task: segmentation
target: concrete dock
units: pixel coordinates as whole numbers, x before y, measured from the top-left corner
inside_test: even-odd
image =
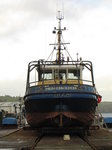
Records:
[[[91,150],[91,148],[88,144],[78,137],[76,136],[72,136],[70,140],[67,141],[63,140],[63,136],[45,136],[37,145],[35,148],[37,150],[74,150],[72,149],[81,150]]]
[[[20,129],[16,131],[16,129],[7,131],[1,129],[0,132],[0,150],[6,149],[7,150],[11,149],[12,150],[27,150],[31,149],[40,150],[75,150],[73,149],[80,150],[93,150],[91,149],[98,150],[112,150],[112,132],[108,131],[107,129],[103,129],[95,130],[90,131],[91,135],[87,137],[89,144],[78,136],[74,134],[70,135],[70,139],[69,137],[68,140],[64,139],[64,134],[54,135],[56,134],[46,135],[42,136],[38,141],[37,138],[39,135],[38,131],[36,130],[26,130]]]

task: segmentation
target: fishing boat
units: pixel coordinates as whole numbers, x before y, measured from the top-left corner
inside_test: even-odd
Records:
[[[87,126],[87,127],[91,125],[95,117],[95,113],[97,105],[101,101],[101,97],[98,93],[95,86],[93,72],[92,61],[83,61],[82,58],[78,58],[78,53],[76,60],[73,60],[68,51],[66,47],[67,43],[63,42],[63,38],[62,33],[67,29],[61,27],[61,23],[64,17],[59,10],[57,17],[58,21],[58,28],[54,27],[53,33],[56,34],[57,39],[55,43],[50,45],[53,45],[53,50],[47,61],[42,59],[37,61],[33,61],[28,64],[28,70],[26,88],[26,92],[24,97],[24,101],[26,113],[26,118],[29,125],[34,127],[41,126],[61,127],[82,126]],[[53,53],[56,53],[54,60],[48,60],[52,57]],[[67,55],[65,59],[64,54],[66,52]]]

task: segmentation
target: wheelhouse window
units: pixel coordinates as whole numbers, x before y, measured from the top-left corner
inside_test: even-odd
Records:
[[[61,80],[66,80],[66,70],[62,70],[56,69],[57,70],[54,69],[52,70],[49,71],[49,70],[42,71],[41,74],[41,80],[52,80],[56,79]]]
[[[52,71],[46,71],[42,73],[41,74],[41,80],[52,80],[53,78]]]
[[[59,79],[62,80],[66,80],[66,70],[59,70]]]
[[[64,69],[66,70],[57,69],[53,69],[51,70],[45,70],[41,72],[41,76],[40,80],[56,80],[54,79],[61,80],[71,80],[80,79],[80,70],[76,70],[72,69],[70,70]]]
[[[80,70],[68,70],[68,79],[79,79],[80,77]]]

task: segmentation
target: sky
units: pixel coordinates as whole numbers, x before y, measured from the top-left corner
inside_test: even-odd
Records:
[[[79,53],[79,56],[83,58],[83,60],[88,60],[92,61],[93,65],[95,81],[96,87],[99,93],[103,97],[103,101],[112,101],[112,57],[112,0],[15,0],[0,0],[0,95],[24,96],[26,83],[27,71],[27,66],[30,61],[41,59],[46,59],[51,52],[53,48],[48,44],[54,42],[56,38],[52,35],[52,31],[55,26],[57,26],[56,13],[58,10],[62,10],[64,14],[64,19],[62,23],[62,27],[67,27],[67,32],[65,32],[64,41],[71,43],[67,47],[69,52],[74,59],[76,59],[76,53]]]

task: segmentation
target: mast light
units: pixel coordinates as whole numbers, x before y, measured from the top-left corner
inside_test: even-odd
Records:
[[[58,11],[57,17],[56,18],[60,20],[64,19],[64,17],[61,11]]]

